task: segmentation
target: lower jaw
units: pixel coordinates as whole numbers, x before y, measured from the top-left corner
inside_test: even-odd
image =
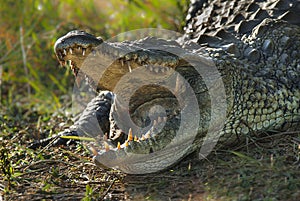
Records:
[[[142,135],[135,135],[130,128],[127,134],[122,133],[123,137],[125,136],[126,140],[118,142],[119,137],[113,140],[112,139],[104,140],[104,142],[95,143],[91,142],[86,144],[93,153],[95,162],[98,166],[105,167],[114,167],[122,170],[127,173],[136,174],[140,174],[149,173],[153,171],[157,171],[157,168],[153,168],[150,161],[156,161],[156,158],[161,158],[162,160],[161,164],[166,164],[158,167],[168,166],[175,162],[178,158],[176,155],[174,159],[164,157],[167,153],[171,146],[171,153],[174,147],[178,147],[173,152],[179,149],[178,146],[178,141],[173,141],[176,137],[176,131],[178,130],[180,123],[180,116],[172,115],[163,117],[159,117],[152,122],[149,130]],[[146,167],[139,171],[139,170],[144,165]],[[178,156],[181,155],[179,151]],[[119,130],[115,130],[116,133]]]
[[[188,140],[186,139],[182,141],[180,139],[177,141],[174,139],[161,149],[155,151],[151,153],[135,153],[130,151],[129,149],[111,150],[103,152],[101,151],[96,155],[94,156],[93,160],[97,166],[102,167],[113,168],[121,170],[126,173],[131,174],[142,174],[151,173],[163,170],[178,162],[182,158],[194,150],[192,143],[192,139]]]

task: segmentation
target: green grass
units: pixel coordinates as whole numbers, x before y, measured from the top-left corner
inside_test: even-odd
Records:
[[[184,0],[167,0],[162,4],[160,0],[146,1],[131,0],[127,1],[93,1],[89,0],[45,1],[32,0],[22,1],[6,1],[2,0],[0,8],[0,75],[1,81],[0,98],[0,195],[8,200],[124,200],[130,197],[134,200],[290,200],[296,200],[300,197],[299,142],[299,133],[292,134],[268,140],[275,143],[270,145],[266,142],[258,142],[236,150],[221,150],[211,154],[208,160],[196,161],[195,156],[191,156],[171,170],[156,174],[136,176],[126,175],[114,170],[102,170],[94,166],[85,147],[79,146],[65,149],[56,148],[34,151],[26,148],[29,142],[55,134],[71,125],[70,117],[71,97],[74,81],[71,71],[60,67],[53,52],[53,46],[56,39],[71,30],[76,29],[82,29],[96,35],[100,35],[107,39],[125,31],[142,28],[158,27],[182,32],[187,4]]]

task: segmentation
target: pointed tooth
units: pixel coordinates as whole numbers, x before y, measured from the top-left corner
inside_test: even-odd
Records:
[[[84,49],[82,49],[82,55],[85,56],[85,54],[86,50]]]
[[[180,79],[179,75],[177,74],[175,86],[175,88],[174,92],[175,96],[178,96],[180,94],[180,90],[182,82]]]
[[[159,116],[157,120],[158,123],[161,123],[162,121],[162,117]]]
[[[157,124],[157,120],[153,120],[153,126],[156,126]]]
[[[66,49],[63,50],[64,55],[67,55]]]
[[[154,67],[154,70],[157,74],[159,72],[159,68],[158,67]]]
[[[144,134],[140,139],[141,141],[142,139],[142,141],[146,139],[144,136]]]
[[[138,142],[137,141],[139,140],[137,136],[134,136],[134,141]]]
[[[128,139],[126,140],[131,141],[133,140],[133,138],[132,129],[130,128],[128,132]]]
[[[73,54],[72,48],[69,49],[70,54]]]
[[[120,142],[118,142],[117,147],[118,151],[119,150],[121,149],[121,145]]]
[[[132,71],[132,69],[129,61],[127,63],[130,74]]]
[[[89,148],[90,150],[93,154],[95,156],[99,155],[98,154],[97,149],[92,145],[91,144]]]
[[[149,66],[149,70],[152,71],[153,71],[153,67],[151,66]]]
[[[108,143],[104,141],[104,145],[105,151],[109,151],[110,149],[110,148]]]
[[[164,73],[165,72],[165,68],[163,68],[165,67],[161,68],[161,72]]]
[[[121,66],[124,66],[124,61],[125,60],[121,59],[120,58]]]
[[[81,50],[81,47],[79,45],[77,49],[80,50]]]
[[[149,130],[144,136],[146,139],[151,137],[151,131]]]
[[[126,148],[127,147],[129,146],[129,142],[127,141],[126,140],[124,144]]]

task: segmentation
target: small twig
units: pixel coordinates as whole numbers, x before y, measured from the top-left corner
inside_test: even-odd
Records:
[[[105,197],[108,193],[112,187],[116,180],[115,178],[111,183],[107,189],[103,194],[101,198],[103,198],[101,200],[105,198]]]
[[[27,172],[21,173],[20,177],[21,175],[22,177],[29,174],[29,175],[34,173],[37,172],[44,172],[44,171],[49,169],[49,167],[44,167],[39,169],[33,170],[29,171],[31,172]],[[23,170],[28,169],[27,167]]]
[[[58,135],[56,136],[42,149],[37,153],[39,154],[43,152],[47,149],[52,146],[52,145],[55,141],[56,140],[61,136]]]

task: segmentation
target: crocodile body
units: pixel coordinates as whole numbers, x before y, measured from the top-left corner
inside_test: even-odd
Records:
[[[89,84],[98,94],[87,106],[80,117],[70,129],[59,134],[62,135],[87,135],[99,140],[94,143],[87,143],[93,153],[96,164],[100,166],[117,167],[125,172],[133,174],[154,172],[166,168],[179,161],[188,154],[204,147],[205,138],[210,130],[211,122],[215,122],[210,144],[219,146],[230,146],[243,143],[246,138],[266,132],[271,133],[296,129],[300,124],[300,20],[299,16],[300,6],[299,1],[252,1],[236,1],[200,0],[191,2],[184,35],[176,41],[167,40],[151,37],[135,41],[114,42],[106,42],[84,32],[74,31],[56,41],[55,50],[58,60],[63,64],[70,60],[70,65],[76,77],[84,75]],[[144,82],[134,81],[129,77],[118,90],[119,79],[133,71]],[[224,87],[224,94],[214,97],[210,92],[219,90]],[[129,102],[128,109],[123,109],[122,101],[115,97],[121,97]],[[197,101],[197,108],[189,107],[192,100],[194,96]],[[181,125],[189,131],[176,135]],[[208,71],[207,77],[199,74],[198,68]],[[182,111],[194,116],[186,121]],[[220,75],[210,73],[214,66]],[[151,84],[138,88],[144,83],[152,83],[155,79],[155,85]],[[189,94],[187,85],[191,87],[193,94]],[[173,90],[167,90],[165,86],[173,86]],[[221,107],[218,103],[225,103],[226,108]],[[193,129],[196,129],[196,136],[192,135]],[[163,112],[157,105],[164,107]],[[223,114],[225,118],[223,122],[221,118]],[[62,143],[59,138],[56,143]],[[132,93],[132,88],[137,90]],[[99,66],[105,66],[105,70]],[[215,99],[217,104],[213,105]],[[194,60],[198,61],[193,65]]]

